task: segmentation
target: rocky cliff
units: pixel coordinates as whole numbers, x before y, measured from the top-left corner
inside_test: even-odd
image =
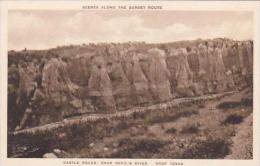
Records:
[[[30,50],[18,51],[9,51],[8,56],[8,129],[13,131],[16,126],[18,126],[17,130],[26,127],[30,127],[58,121],[68,117],[89,113],[105,112],[110,113],[124,110],[138,106],[146,106],[155,103],[167,101],[174,98],[199,95],[233,90],[235,87],[252,86],[252,64],[253,54],[252,41],[235,41],[227,39],[215,39],[211,40],[200,40],[160,44],[132,43],[107,43],[60,47],[53,49],[37,51]]]

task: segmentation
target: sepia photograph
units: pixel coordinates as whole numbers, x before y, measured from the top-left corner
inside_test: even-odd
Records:
[[[253,12],[222,11],[218,12],[201,11],[126,12],[82,11],[9,11],[8,58],[8,157],[35,158],[43,157],[88,158],[165,158],[188,159],[212,159],[216,158],[229,159],[252,159],[253,87],[252,81],[253,71]],[[22,23],[17,27],[17,21]]]
[[[255,102],[254,69],[256,48],[255,41],[255,12],[251,10],[188,10],[163,10],[165,6],[125,6],[85,6],[82,10],[52,9],[13,9],[7,11],[6,22],[7,31],[6,56],[7,74],[6,144],[7,159],[23,158],[32,159],[48,159],[63,158],[63,165],[71,165],[68,159],[214,159],[242,161],[254,160],[255,152],[254,132],[256,111],[254,106]],[[174,165],[186,165],[181,162],[167,164]],[[143,162],[136,165],[148,165]]]

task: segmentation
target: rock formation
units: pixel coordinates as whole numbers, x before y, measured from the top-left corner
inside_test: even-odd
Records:
[[[193,74],[190,69],[188,62],[186,49],[182,48],[177,48],[179,49],[174,50],[172,55],[176,60],[174,64],[172,65],[175,65],[175,76],[177,81],[177,85],[176,89],[179,95],[182,96],[194,96],[194,94],[191,89],[191,87],[193,84],[192,80],[193,76]]]
[[[165,55],[164,51],[160,50],[155,48],[156,49],[150,49],[148,52],[149,56],[151,56],[151,62],[149,70],[149,74],[150,86],[154,95],[157,99],[157,101],[166,101],[172,99],[171,88],[169,79],[170,75],[169,71],[168,70],[167,65],[165,61]]]
[[[124,110],[132,107],[131,92],[131,85],[123,69],[122,64],[121,54],[118,52],[115,51],[111,52],[110,50],[110,58],[107,58],[106,62],[107,64],[108,73],[111,81],[113,94],[116,104],[118,110]]]
[[[140,56],[141,55],[134,54],[132,58],[132,77],[133,85],[134,95],[136,98],[134,102],[138,105],[148,104],[151,98],[151,94],[149,92],[149,84],[147,79],[142,70],[140,65],[138,56]]]
[[[152,103],[163,102],[175,98],[221,92],[234,89],[236,87],[252,86],[253,44],[251,41],[217,40],[204,40],[159,44],[151,44],[131,42],[125,43],[108,43],[92,44],[81,46],[74,46],[62,47],[45,51],[38,51],[9,52],[8,60],[10,61],[8,76],[8,114],[11,118],[17,115],[17,119],[13,118],[8,122],[11,130],[16,126],[22,123],[22,126],[34,126],[59,121],[65,118],[82,114],[97,112],[113,112],[117,110],[124,110],[140,106],[146,106]]]
[[[112,86],[111,81],[109,77],[105,63],[105,62],[102,56],[95,56],[97,57],[93,57],[92,62],[91,76],[90,76],[88,84],[89,95],[93,101],[95,106],[96,106],[99,111],[105,111],[112,112],[116,111],[116,106],[112,91]]]
[[[197,47],[193,46],[194,47],[188,48],[188,57],[187,55],[188,62],[190,69],[191,70],[193,74],[193,78],[192,79],[193,83],[192,88],[196,96],[197,95],[201,95],[205,92],[204,91],[205,84],[202,78],[202,75],[205,74],[204,66],[203,66],[205,62],[204,61],[205,57],[202,55],[204,57],[200,57],[199,53],[199,49],[198,51]],[[202,68],[201,66],[200,62],[201,64],[202,62]]]
[[[214,71],[213,76],[215,77],[216,85],[217,83],[216,89],[217,87],[217,92],[222,92],[226,89],[227,83],[227,78],[225,72],[226,71],[225,68],[222,57],[222,51],[221,46],[217,46],[219,47],[215,48],[213,56],[214,56],[213,67],[213,73]]]

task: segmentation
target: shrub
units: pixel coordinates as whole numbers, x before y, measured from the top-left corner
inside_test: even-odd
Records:
[[[151,158],[151,157],[154,153],[158,153],[163,146],[167,144],[167,142],[165,141],[155,139],[143,138],[139,138],[135,139],[125,138],[126,139],[122,139],[119,143],[120,149],[117,153],[112,154],[112,156],[110,157],[117,158],[135,158],[136,156],[144,158]]]
[[[182,128],[181,133],[185,134],[188,133],[186,134],[191,134],[199,132],[199,124],[189,124],[191,125],[187,125]]]
[[[166,132],[168,134],[175,134],[177,130],[174,128],[169,128],[171,129],[167,129]]]
[[[148,119],[148,123],[151,124],[159,123],[170,122],[174,121],[182,117],[188,117],[194,114],[198,114],[198,111],[192,110],[180,110],[180,111],[172,113],[173,114],[168,115],[164,115],[152,117],[151,119]]]
[[[251,98],[242,98],[241,100],[241,104],[243,104],[245,106],[253,106],[253,99]]]
[[[225,109],[236,108],[240,106],[240,102],[224,102],[217,105],[218,110],[219,109]]]
[[[183,156],[180,158],[189,159],[206,159],[212,158],[210,159],[218,158],[222,158],[226,156],[229,152],[230,151],[229,146],[229,142],[223,139],[209,139],[205,141],[199,141],[192,147],[184,151]]]
[[[235,108],[243,106],[253,106],[253,99],[251,98],[242,98],[240,102],[225,102],[221,103],[216,107],[219,109],[226,109]]]
[[[243,116],[234,114],[230,115],[225,119],[226,120],[222,123],[225,124],[238,124],[242,122],[243,120]]]

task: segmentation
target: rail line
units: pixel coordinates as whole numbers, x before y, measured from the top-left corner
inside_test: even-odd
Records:
[[[161,110],[177,106],[181,104],[192,103],[192,102],[208,100],[233,94],[237,92],[238,91],[229,91],[231,92],[227,92],[215,94],[206,95],[195,97],[191,97],[174,99],[170,101],[156,104],[150,106],[138,107],[133,108],[123,111],[113,113],[109,114],[87,114],[79,116],[67,118],[62,121],[57,122],[44,125],[25,129],[18,131],[10,132],[7,134],[14,136],[25,134],[25,135],[30,134],[34,135],[34,134],[52,130],[70,125],[80,124],[81,123],[94,122],[98,120],[104,119],[119,118],[128,117],[137,112],[143,112]]]

